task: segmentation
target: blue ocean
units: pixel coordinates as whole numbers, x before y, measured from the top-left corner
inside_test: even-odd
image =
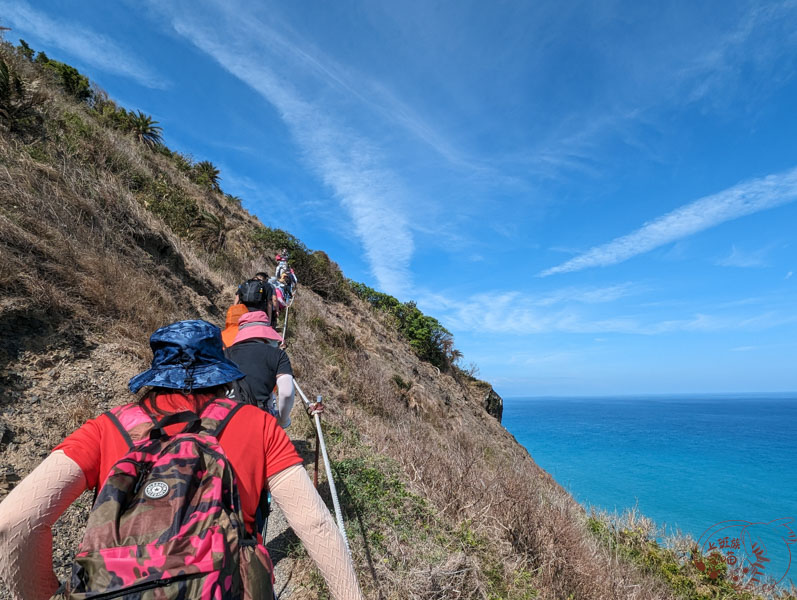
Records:
[[[504,402],[503,425],[529,451],[533,459],[585,506],[620,512],[636,506],[640,512],[668,530],[691,534],[696,540],[714,535],[713,541],[738,538],[743,523],[766,523],[788,517],[796,519],[791,524],[770,526],[763,537],[768,540],[770,560],[768,574],[781,575],[788,569],[791,555],[795,558],[785,578],[797,583],[797,544],[784,542],[779,532],[797,531],[797,394],[783,395],[563,398],[507,398]],[[731,521],[723,533],[716,524]],[[747,530],[764,529],[763,524]]]

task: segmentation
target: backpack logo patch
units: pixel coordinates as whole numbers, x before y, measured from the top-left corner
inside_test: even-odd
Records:
[[[151,499],[158,499],[164,497],[169,491],[169,485],[162,481],[155,481],[148,484],[145,488],[144,492],[145,496]]]

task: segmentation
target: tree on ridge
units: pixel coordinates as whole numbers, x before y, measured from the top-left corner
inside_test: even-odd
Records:
[[[216,191],[220,191],[220,187],[219,183],[220,177],[220,170],[214,166],[212,162],[206,160],[197,163],[194,165],[195,175],[195,181],[198,183],[207,185]]]
[[[128,117],[131,125],[131,129],[139,141],[151,149],[154,149],[162,144],[162,128],[158,125],[158,121],[153,120],[152,117],[138,110],[136,114],[129,113]]]

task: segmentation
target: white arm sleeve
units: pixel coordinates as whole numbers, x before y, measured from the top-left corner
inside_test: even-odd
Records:
[[[277,398],[277,406],[279,417],[278,422],[283,429],[288,427],[291,423],[290,414],[294,404],[294,393],[293,376],[286,374],[279,374],[277,378],[278,397]]]
[[[342,536],[329,511],[315,489],[302,465],[294,465],[269,478],[269,486],[275,503],[283,512],[288,523],[303,543],[310,557],[316,564],[327,584],[330,594],[334,600],[364,600],[358,585],[352,561]]]
[[[60,450],[51,454],[8,494],[0,505],[0,574],[15,600],[48,600],[57,590],[59,584],[52,567],[52,526],[75,499],[86,489],[87,483],[84,475],[78,464]]]

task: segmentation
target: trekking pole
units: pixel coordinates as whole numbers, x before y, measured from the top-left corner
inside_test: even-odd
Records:
[[[327,477],[333,502],[334,509],[338,527],[342,535],[346,548],[350,552],[349,545],[343,522],[342,514],[334,481],[332,474],[331,467],[321,427],[319,414],[315,413],[313,415],[323,458]],[[308,409],[312,405],[294,378],[294,384],[302,399]],[[320,394],[317,398],[318,403],[322,403]]]

